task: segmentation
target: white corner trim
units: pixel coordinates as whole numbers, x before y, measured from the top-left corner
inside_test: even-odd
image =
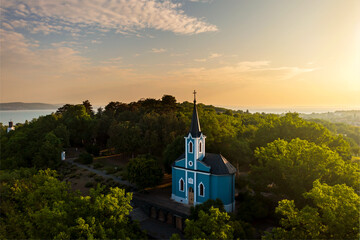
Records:
[[[208,175],[213,175],[215,174],[208,173],[197,171],[192,170],[188,169],[181,168],[179,167],[173,166],[174,169],[182,170],[186,172],[187,175],[187,172],[191,172],[199,174]],[[216,174],[215,176],[217,176]]]

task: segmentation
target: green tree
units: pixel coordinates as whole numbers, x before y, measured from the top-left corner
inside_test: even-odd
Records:
[[[253,149],[264,146],[268,143],[280,138],[290,142],[293,139],[298,138],[312,142],[319,145],[325,145],[329,147],[332,151],[337,151],[340,156],[345,160],[351,160],[350,147],[349,143],[345,141],[341,135],[330,134],[332,133],[322,125],[313,122],[307,121],[299,117],[298,113],[288,113],[284,116],[280,117],[276,116],[272,116],[268,118],[268,121],[260,126],[255,135],[254,139],[252,143]]]
[[[86,107],[81,104],[76,105],[65,105],[60,112],[62,116],[62,121],[69,131],[70,135],[70,144],[73,146],[82,146],[87,143],[91,142],[91,138],[93,134],[93,130],[94,124],[91,117],[87,111]],[[59,112],[61,108],[57,111]]]
[[[201,204],[196,205],[195,207],[193,206],[191,206],[190,210],[190,214],[189,219],[192,219],[197,220],[199,215],[199,212],[202,211],[208,214],[210,212],[210,208],[213,207],[219,209],[220,212],[226,212],[223,204],[221,200],[222,199],[217,198],[216,200],[210,199]]]
[[[158,163],[153,159],[147,156],[139,156],[130,160],[126,168],[127,170],[127,177],[130,182],[136,184],[138,188],[143,189],[149,187],[153,187],[157,185],[162,181],[163,175],[162,168],[158,166]]]
[[[131,222],[128,216],[132,209],[130,202],[132,198],[132,194],[118,188],[110,188],[109,192],[104,192],[104,187],[99,186],[95,189],[90,190],[90,196],[83,197],[78,193],[72,191],[69,184],[64,182],[60,182],[56,177],[56,172],[51,170],[40,170],[38,174],[33,175],[33,170],[24,169],[9,173],[2,171],[0,175],[0,192],[2,200],[0,203],[0,210],[1,214],[0,223],[0,239],[92,239],[96,238],[101,239],[135,239],[144,238],[147,236],[139,229],[139,225]]]
[[[82,106],[83,104],[85,108],[87,113],[91,116],[94,116],[93,108],[89,100],[85,100],[84,102],[83,100]]]
[[[311,189],[313,181],[318,179],[329,184],[345,183],[357,189],[359,188],[359,180],[358,173],[359,169],[357,165],[345,162],[337,153],[324,146],[319,146],[306,140],[294,139],[289,142],[282,140],[277,140],[264,147],[259,148],[255,150],[255,156],[259,164],[251,166],[251,171],[250,176],[258,190],[269,191],[279,195],[279,196],[293,199],[298,203],[304,202],[303,193]]]
[[[141,131],[139,127],[129,121],[124,121],[126,122],[113,123],[110,127],[108,132],[110,139],[109,137],[108,146],[113,147],[119,152],[134,153],[138,152],[137,151],[140,147],[142,142],[141,135]]]
[[[60,163],[61,162],[61,158],[62,144],[60,139],[56,137],[54,133],[53,132],[49,132],[45,137],[44,142],[43,141],[39,150],[36,154],[34,158],[34,166],[38,168],[53,168],[57,167]]]
[[[163,162],[165,170],[167,173],[171,173],[171,166],[174,161],[180,156],[184,153],[185,146],[184,145],[184,140],[183,136],[178,136],[173,142],[167,145],[164,151],[163,156]]]
[[[242,221],[232,220],[230,216],[225,211],[221,200],[217,199],[216,201],[207,201],[203,204],[200,204],[201,207],[196,209],[192,209],[192,213],[191,217],[185,221],[185,238],[190,239],[250,239],[254,238],[255,234],[255,229],[248,223]],[[213,206],[219,205],[221,209]],[[197,214],[196,217],[192,215]]]
[[[345,184],[332,186],[325,184],[321,184],[319,180],[315,180],[313,189],[304,194],[305,198],[312,200],[312,206],[308,205],[300,210],[295,207],[294,201],[290,200],[283,200],[279,202],[279,205],[276,209],[276,213],[283,215],[280,221],[281,226],[272,230],[272,232],[265,235],[264,239],[359,239],[360,235],[359,219],[360,215],[360,198],[351,187],[346,186]]]
[[[233,234],[234,230],[230,223],[229,225],[230,220],[230,216],[226,212],[222,212],[217,208],[212,207],[209,209],[209,213],[205,213],[204,211],[200,210],[197,220],[188,220],[190,219],[185,220],[186,226],[184,230],[186,239],[233,239]]]

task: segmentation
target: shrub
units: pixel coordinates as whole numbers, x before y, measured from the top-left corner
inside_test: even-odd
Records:
[[[113,174],[117,172],[117,170],[118,172],[117,167],[113,167],[109,166],[105,168],[106,173],[109,174]]]
[[[98,169],[104,167],[104,164],[99,162],[95,162],[93,165],[94,170],[95,169]]]
[[[161,168],[156,161],[148,156],[138,156],[138,157],[131,160],[130,161],[127,166],[127,176],[128,180],[132,183],[135,183],[139,189],[144,189],[148,187],[153,187],[157,185],[161,182],[163,177],[163,173]]]
[[[95,176],[94,180],[97,182],[105,181],[103,180],[105,179],[101,176]]]
[[[77,158],[77,162],[81,163],[82,164],[91,164],[93,161],[93,156],[90,154],[86,152],[84,153],[82,153],[80,154],[78,160]]]
[[[91,144],[85,146],[86,151],[94,155],[95,156],[99,156],[100,154],[100,148],[96,145],[89,145]]]
[[[85,185],[86,188],[89,188],[94,187],[94,183],[92,182],[87,182]]]
[[[91,173],[88,174],[88,177],[92,178],[93,177],[97,174],[91,172]]]

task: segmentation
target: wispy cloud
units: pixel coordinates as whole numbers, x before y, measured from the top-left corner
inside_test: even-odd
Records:
[[[188,0],[191,2],[195,2],[208,3],[212,2],[214,0]]]
[[[219,83],[228,85],[231,84],[235,87],[237,84],[247,82],[278,81],[282,81],[290,79],[300,74],[313,71],[315,70],[312,68],[288,67],[289,66],[275,67],[271,66],[270,61],[243,61],[236,64],[213,68],[209,67],[185,68],[169,72],[169,75],[175,78],[184,79],[191,82],[195,81],[198,82],[206,81],[207,84],[219,84]]]
[[[182,5],[179,3],[174,3],[169,0],[160,1],[154,0],[117,0],[113,1],[103,0],[89,0],[85,1],[79,0],[33,1],[16,0],[11,1],[2,1],[2,11],[6,13],[5,17],[11,13],[16,15],[17,18],[26,20],[34,33],[41,32],[48,34],[52,32],[65,31],[72,29],[80,29],[90,27],[103,31],[115,30],[116,32],[126,34],[132,34],[138,32],[139,30],[148,28],[165,31],[170,31],[179,34],[194,34],[217,31],[217,26],[195,17],[189,16],[181,9]]]
[[[194,59],[194,61],[199,62],[205,62],[208,60],[205,58],[201,58],[199,59]]]
[[[53,44],[48,48],[39,48],[36,42],[26,39],[22,34],[11,31],[0,29],[0,46],[0,58],[7,61],[2,61],[1,68],[2,85],[1,96],[3,98],[15,100],[20,95],[25,99],[30,99],[36,96],[40,96],[45,92],[54,99],[61,99],[64,92],[69,92],[93,91],[94,88],[100,89],[105,85],[110,83],[117,86],[123,83],[122,79],[136,79],[132,69],[121,65],[122,61],[121,56],[103,61],[95,64],[89,58],[82,56],[80,52],[70,46],[76,43],[66,42],[60,42]],[[17,91],[16,97],[10,90]],[[20,84],[22,88],[17,88]]]
[[[224,55],[217,53],[210,53],[208,57],[204,58],[198,58],[194,59],[194,61],[199,62],[206,62],[211,59],[218,58]]]
[[[166,49],[162,48],[152,48],[151,51],[153,53],[163,53],[167,51]]]
[[[209,57],[210,59],[215,58],[222,56],[221,54],[215,53],[211,53]]]

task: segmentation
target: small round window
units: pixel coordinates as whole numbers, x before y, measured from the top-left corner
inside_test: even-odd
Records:
[[[193,166],[193,162],[191,161],[189,161],[189,166]]]

